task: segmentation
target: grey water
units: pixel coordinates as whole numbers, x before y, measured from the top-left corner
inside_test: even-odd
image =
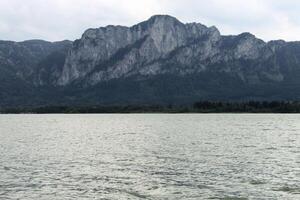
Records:
[[[111,115],[0,115],[0,199],[47,200],[81,199],[85,200],[96,199],[228,199],[281,199],[288,200],[300,199],[300,115],[262,114],[133,114],[123,115],[115,114]]]

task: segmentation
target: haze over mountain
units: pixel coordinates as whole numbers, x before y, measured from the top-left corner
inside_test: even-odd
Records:
[[[13,106],[70,105],[121,104],[183,104],[201,100],[229,100],[233,101],[250,100],[300,100],[300,42],[286,42],[282,40],[266,42],[257,38],[249,32],[234,36],[222,36],[216,27],[210,27],[197,23],[189,23],[185,24],[173,17],[165,15],[156,15],[145,21],[131,27],[119,26],[108,26],[95,29],[89,29],[84,32],[81,39],[74,41],[49,42],[37,40],[31,40],[23,42],[0,41],[0,107]]]

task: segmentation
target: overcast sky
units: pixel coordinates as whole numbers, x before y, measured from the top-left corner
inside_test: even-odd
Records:
[[[53,41],[68,39],[73,40],[79,38],[86,28],[92,28],[114,24],[126,25],[130,26],[146,19],[155,14],[168,14],[173,16],[184,22],[199,22],[209,26],[216,25],[223,35],[236,34],[243,32],[250,32],[265,40],[282,39],[289,41],[294,40],[300,40],[300,0],[188,0],[0,0],[0,40],[13,40],[20,41],[30,39],[43,39]]]

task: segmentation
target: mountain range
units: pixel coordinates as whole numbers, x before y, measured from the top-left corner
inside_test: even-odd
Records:
[[[300,100],[300,42],[287,42],[280,40],[266,42],[249,33],[243,33],[239,35],[222,35],[216,27],[208,27],[199,23],[183,23],[171,16],[165,15],[156,15],[145,21],[131,27],[109,25],[105,27],[86,30],[80,39],[73,41],[50,42],[39,40],[30,40],[22,42],[0,41],[0,107],[40,106],[51,105],[92,105],[167,104],[186,104],[201,100],[235,101],[258,100]]]

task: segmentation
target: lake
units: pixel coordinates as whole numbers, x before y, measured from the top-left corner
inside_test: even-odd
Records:
[[[100,115],[0,115],[0,199],[8,200],[13,199],[31,200],[74,199],[86,200],[95,199],[234,199],[280,199],[291,200],[300,199],[300,115],[265,114],[123,114]]]

